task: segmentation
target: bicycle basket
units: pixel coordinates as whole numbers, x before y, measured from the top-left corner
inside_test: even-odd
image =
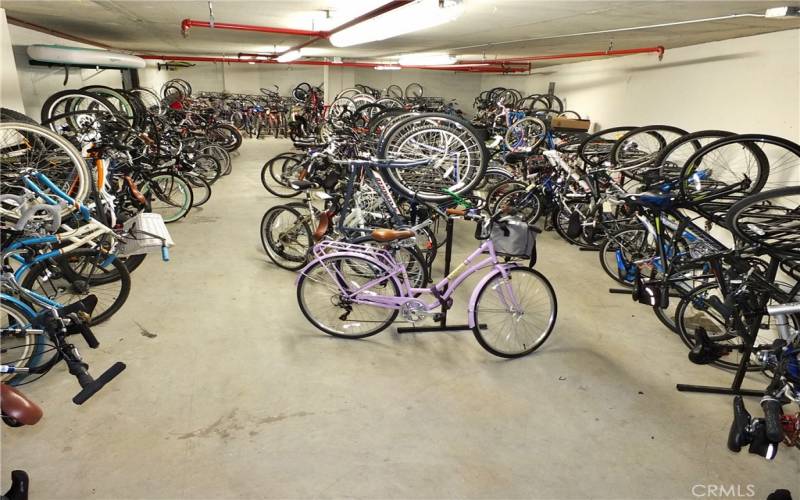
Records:
[[[530,258],[534,252],[536,234],[532,227],[526,222],[518,217],[507,216],[492,225],[489,236],[494,246],[495,252],[499,255],[510,257],[517,257]]]
[[[170,247],[174,245],[173,241],[160,214],[142,212],[123,223],[123,234],[120,239],[119,248],[117,254],[120,256],[127,256],[160,251],[162,246]]]

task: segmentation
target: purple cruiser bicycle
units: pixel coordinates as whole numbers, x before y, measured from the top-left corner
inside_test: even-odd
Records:
[[[480,345],[494,355],[506,358],[521,357],[534,351],[546,341],[555,326],[557,311],[556,295],[549,281],[539,271],[511,260],[517,258],[530,258],[535,250],[535,229],[520,219],[500,213],[490,217],[473,211],[449,210],[449,215],[460,215],[477,223],[475,236],[480,242],[479,247],[448,275],[430,288],[415,288],[410,286],[406,268],[387,252],[372,246],[328,240],[323,241],[314,247],[312,261],[300,271],[297,281],[297,296],[300,309],[308,320],[319,329],[333,336],[347,338],[365,338],[386,329],[401,313],[404,321],[419,322],[439,310],[451,308],[454,292],[468,277],[481,270],[491,269],[473,289],[468,307],[468,323]],[[414,245],[415,230],[374,229],[372,239],[382,242],[394,241],[402,245]]]

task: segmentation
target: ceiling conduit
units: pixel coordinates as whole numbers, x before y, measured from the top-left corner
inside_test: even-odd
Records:
[[[346,62],[336,63],[324,60],[297,60],[285,63],[280,63],[274,60],[268,59],[261,60],[257,59],[250,59],[250,54],[240,54],[246,58],[215,56],[156,55],[152,54],[139,54],[140,58],[152,60],[198,62],[244,63],[253,64],[278,64],[349,67],[373,69],[385,63],[365,62]],[[446,71],[467,72],[506,73],[525,72],[530,70],[530,65],[521,63],[507,63],[491,61],[480,61],[475,63],[457,64],[450,66],[403,66],[402,68]]]
[[[402,68],[447,71],[493,73],[513,73],[528,72],[531,68],[530,63],[534,61],[619,56],[649,53],[657,53],[660,61],[666,49],[662,46],[627,49],[531,56],[525,56],[497,59],[475,60],[460,60],[452,66],[402,66]],[[138,56],[147,59],[185,61],[270,64],[287,64],[368,68],[374,69],[377,65],[385,65],[385,62],[347,62],[335,63],[331,61],[319,60],[297,60],[285,63],[279,63],[272,59],[257,59],[264,54],[249,54],[243,53],[238,57],[219,57],[139,54]]]

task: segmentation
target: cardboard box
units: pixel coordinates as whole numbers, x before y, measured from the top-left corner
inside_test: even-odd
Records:
[[[586,120],[561,117],[554,117],[551,122],[551,125],[554,130],[571,131],[581,131],[585,132],[589,130],[590,126],[590,121]]]

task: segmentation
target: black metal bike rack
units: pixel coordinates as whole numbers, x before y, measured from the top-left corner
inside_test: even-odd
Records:
[[[449,307],[443,307],[439,317],[439,325],[426,326],[398,327],[396,332],[399,334],[413,333],[453,331],[471,331],[471,327],[465,324],[455,325],[447,325],[447,316]],[[446,276],[450,274],[451,267],[453,236],[453,219],[448,216],[446,226],[445,262],[444,275]]]
[[[760,324],[760,320],[750,327],[750,331],[742,350],[742,356],[733,380],[730,387],[710,386],[687,384],[677,384],[676,389],[680,392],[688,392],[708,394],[739,395],[743,396],[762,397],[766,394],[764,390],[744,389],[741,387],[747,372],[747,368],[756,341],[757,333]]]

